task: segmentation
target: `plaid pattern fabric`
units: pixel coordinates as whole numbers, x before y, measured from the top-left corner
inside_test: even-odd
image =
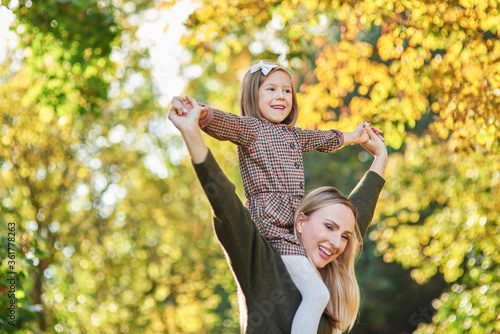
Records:
[[[330,130],[326,131],[301,129],[297,127],[290,129],[285,125],[262,121],[254,117],[242,116],[223,112],[216,109],[208,108],[207,114],[200,122],[200,127],[209,135],[219,140],[227,140],[238,145],[238,161],[248,207],[261,233],[278,251],[282,255],[305,255],[305,251],[293,234],[295,210],[300,203],[304,194],[304,174],[302,157],[303,153],[314,150],[322,152],[329,152],[343,146],[343,133],[337,130]]]

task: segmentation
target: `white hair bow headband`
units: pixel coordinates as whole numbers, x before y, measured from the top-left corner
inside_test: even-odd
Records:
[[[257,65],[253,65],[250,70],[251,73],[254,73],[260,70],[261,70],[264,75],[267,76],[267,74],[274,68],[278,66],[274,64],[266,64],[261,60]]]

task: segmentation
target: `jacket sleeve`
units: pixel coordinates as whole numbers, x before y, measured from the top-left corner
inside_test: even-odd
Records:
[[[386,181],[378,174],[372,171],[368,171],[354,189],[353,189],[348,198],[355,206],[358,212],[358,217],[357,221],[361,234],[363,239],[372,220],[377,202],[381,191]]]
[[[258,124],[259,120],[253,117],[241,116],[208,107],[207,113],[204,118],[199,121],[200,128],[209,135],[218,140],[225,141],[229,141],[237,145],[245,148],[250,146],[256,139],[258,134]]]
[[[210,152],[202,164],[194,164],[194,168],[214,212],[214,229],[218,239],[223,247],[230,266],[244,294],[248,296],[258,293],[260,281],[255,277],[263,277],[268,266],[281,259],[274,248],[262,237],[252,219],[249,211],[243,204],[235,192],[235,186],[228,179]]]
[[[302,129],[297,127],[292,130],[296,133],[302,148],[303,153],[315,150],[321,152],[330,152],[335,150],[343,146],[344,142],[344,136],[342,132],[334,129],[325,131],[323,130],[316,130]]]

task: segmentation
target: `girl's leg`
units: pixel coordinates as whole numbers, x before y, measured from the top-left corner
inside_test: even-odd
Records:
[[[296,313],[293,321],[291,334],[316,334],[318,329],[319,322],[322,315],[330,298],[330,294],[328,289],[313,266],[305,256],[287,255],[283,255],[282,258],[292,279],[302,296],[302,301]]]

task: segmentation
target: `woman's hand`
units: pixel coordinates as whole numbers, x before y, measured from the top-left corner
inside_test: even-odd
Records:
[[[387,149],[384,143],[380,134],[375,132],[369,124],[365,124],[365,129],[370,139],[362,145],[365,149],[375,157],[375,159],[371,166],[370,170],[375,172],[382,176],[385,170],[387,164],[388,158]]]
[[[201,108],[195,99],[191,98],[188,94],[186,98],[178,97],[173,97],[172,105],[168,116],[174,125],[178,128],[182,135],[187,147],[193,162],[196,163],[200,163],[204,161],[208,153],[208,149],[204,141],[198,124],[200,116]]]

